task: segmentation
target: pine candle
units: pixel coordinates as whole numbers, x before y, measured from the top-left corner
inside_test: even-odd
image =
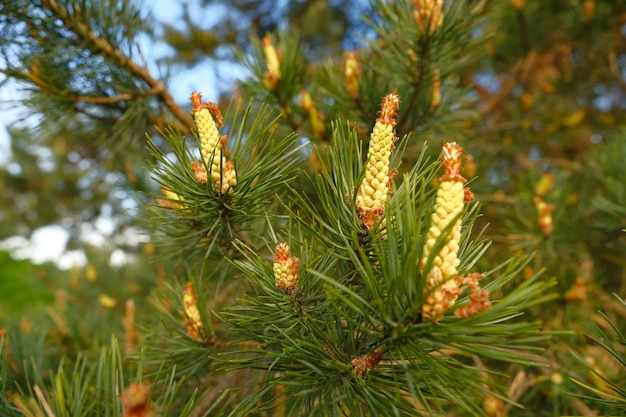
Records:
[[[390,187],[390,179],[395,175],[396,171],[390,169],[390,160],[391,152],[394,148],[397,139],[394,129],[396,123],[395,118],[399,105],[399,97],[395,94],[389,94],[382,99],[381,111],[371,134],[366,165],[366,174],[356,196],[356,208],[364,226],[369,230],[380,220],[384,213]],[[380,227],[385,227],[382,221]]]

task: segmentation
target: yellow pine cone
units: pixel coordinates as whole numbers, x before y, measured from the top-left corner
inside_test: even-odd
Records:
[[[453,306],[460,292],[458,285],[455,279],[444,279],[441,271],[438,266],[433,266],[426,279],[425,290],[429,290],[426,301],[422,307],[422,315],[424,319],[431,320],[435,322],[442,318],[446,311]]]
[[[200,149],[203,163],[192,163],[192,167],[199,182],[206,183],[207,179],[207,174],[204,165],[208,166],[211,178],[218,187],[221,193],[229,192],[231,188],[237,184],[236,173],[233,162],[227,160],[223,155],[223,150],[227,137],[220,136],[217,128],[223,124],[223,119],[218,107],[214,102],[202,103],[200,93],[194,92],[191,95],[192,107],[192,115],[198,130],[198,135],[200,142]]]
[[[234,163],[231,161],[226,161],[223,167],[222,175],[221,180],[215,180],[221,187],[221,192],[225,193],[229,191],[235,186],[237,185],[237,178]]]
[[[396,113],[399,107],[399,97],[395,94],[389,94],[382,99],[381,111],[371,134],[366,165],[366,174],[356,195],[356,207],[363,224],[369,231],[384,213],[390,187],[390,175],[394,171],[389,168],[391,152],[397,139],[394,129]]]
[[[462,183],[450,181],[444,181],[439,185],[435,202],[435,208],[431,218],[431,225],[427,237],[426,246],[424,252],[424,260],[426,261],[437,241],[446,228],[454,221],[456,221],[446,237],[446,243],[440,250],[434,259],[434,265],[440,268],[442,275],[446,278],[456,276],[457,272],[456,268],[460,262],[457,256],[461,231],[461,221],[456,219],[458,215],[462,212],[464,205],[464,188]]]
[[[184,307],[183,317],[187,331],[189,336],[197,340],[202,340],[201,333],[202,333],[203,325],[197,305],[197,296],[191,282],[187,282],[183,294],[183,309]]]
[[[439,179],[440,183],[437,191],[434,209],[431,218],[431,222],[422,256],[421,265],[424,266],[433,255],[432,267],[427,276],[425,290],[427,298],[422,310],[424,318],[435,321],[439,320],[448,308],[452,307],[458,296],[459,292],[457,279],[459,274],[457,268],[460,263],[458,255],[461,233],[461,221],[459,217],[463,210],[465,201],[469,194],[464,185],[465,179],[460,175],[461,170],[463,151],[455,142],[443,144],[442,159],[441,163],[444,168],[444,175]],[[431,253],[444,232],[447,231],[444,244],[436,254]]]
[[[223,119],[220,111],[216,104],[211,102],[203,103],[201,94],[197,92],[192,92],[191,96],[192,108],[191,112],[198,130],[198,134],[200,142],[201,152],[203,159],[209,164],[212,157],[216,150],[220,149],[220,136],[217,128],[222,125]],[[215,120],[211,114],[215,115]]]
[[[275,249],[273,269],[275,278],[275,284],[278,289],[290,292],[296,287],[299,278],[298,274],[299,266],[299,258],[290,255],[290,249],[288,244],[284,243],[278,243]]]

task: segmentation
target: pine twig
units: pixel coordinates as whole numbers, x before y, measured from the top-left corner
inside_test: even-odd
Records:
[[[10,70],[8,68],[0,69],[0,73],[10,76],[22,79],[27,79],[42,90],[44,92],[54,95],[67,98],[73,101],[78,101],[87,103],[102,104],[111,104],[123,101],[131,101],[142,94],[137,94],[124,93],[114,96],[91,96],[74,93],[70,91],[65,91],[58,88],[54,87],[47,83],[34,73],[29,73]],[[148,94],[153,94],[157,92],[156,90],[152,89],[148,90]]]
[[[421,40],[419,46],[420,50],[418,55],[420,58],[418,62],[417,71],[413,85],[413,91],[409,99],[403,114],[398,122],[399,130],[407,132],[413,131],[416,126],[406,126],[409,122],[411,113],[413,114],[416,103],[421,91],[424,78],[424,74],[428,71],[430,52],[430,45],[428,40]]]
[[[178,105],[162,81],[153,77],[145,67],[141,66],[127,56],[120,50],[112,45],[106,40],[95,34],[85,23],[72,19],[68,12],[58,4],[56,0],[42,0],[42,5],[65,23],[66,27],[88,42],[104,56],[114,61],[127,69],[150,86],[150,92],[157,97],[182,124],[189,131],[196,129],[192,119],[183,108]]]

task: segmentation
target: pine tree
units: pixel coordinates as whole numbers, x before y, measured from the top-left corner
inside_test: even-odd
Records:
[[[190,92],[189,104],[176,103],[162,81],[137,63],[133,39],[150,25],[133,2],[42,1],[34,5],[19,1],[2,6],[4,73],[32,87],[32,107],[43,116],[45,141],[72,134],[71,145],[85,130],[114,141],[97,141],[91,152],[119,156],[107,168],[128,174],[127,188],[141,190],[137,220],[152,236],[145,250],[155,263],[117,271],[102,265],[85,269],[86,282],[74,277],[49,283],[58,296],[46,306],[21,315],[6,314],[10,322],[0,335],[0,406],[6,415],[198,416],[202,415],[439,416],[592,415],[615,413],[623,402],[623,332],[617,324],[624,313],[622,298],[606,295],[624,289],[624,139],[611,119],[622,111],[605,111],[597,101],[611,94],[591,92],[616,80],[623,42],[606,40],[619,31],[622,2],[493,2],[426,0],[374,1],[368,21],[367,40],[355,50],[320,59],[320,51],[333,54],[332,44],[311,51],[312,38],[291,30],[261,33],[240,56],[250,73],[230,99],[214,103],[202,99],[202,91]],[[303,2],[303,15],[329,16],[327,2]],[[617,337],[606,342],[606,330],[596,328],[602,350],[584,338],[594,320]],[[188,66],[199,49],[190,44],[181,53]],[[97,310],[66,302],[70,300],[98,300]],[[598,56],[617,67],[598,69],[593,62]],[[165,32],[171,45],[180,45],[175,29]],[[147,164],[134,164],[145,145]],[[185,41],[206,39],[190,29]],[[601,302],[605,313],[589,318]],[[204,52],[215,52],[215,37]],[[22,42],[25,53],[12,49]]]

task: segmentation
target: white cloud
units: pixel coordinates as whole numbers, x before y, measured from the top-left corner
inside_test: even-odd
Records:
[[[17,236],[6,239],[0,243],[0,249],[9,250],[16,259],[29,259],[34,263],[41,263],[49,261],[55,262],[59,260],[65,251],[66,245],[69,238],[68,232],[62,227],[58,225],[50,225],[35,230],[32,235],[30,240],[22,237]]]

